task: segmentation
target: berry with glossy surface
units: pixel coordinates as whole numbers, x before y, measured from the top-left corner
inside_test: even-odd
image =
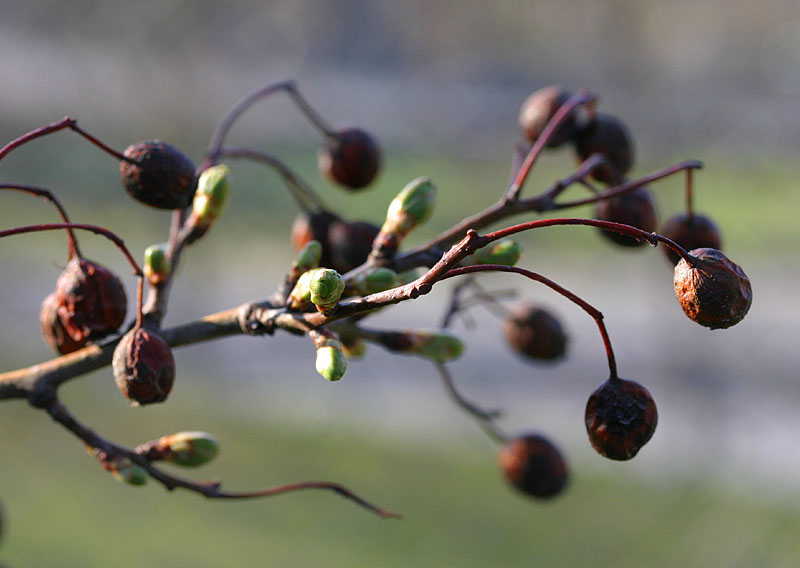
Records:
[[[380,170],[382,159],[381,150],[376,140],[364,130],[356,128],[347,128],[337,132],[332,136],[327,137],[324,145],[318,155],[318,166],[321,172],[329,179],[335,183],[347,189],[354,190],[362,189],[372,183]]]

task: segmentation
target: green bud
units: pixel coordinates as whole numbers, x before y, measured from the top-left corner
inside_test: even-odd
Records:
[[[409,350],[419,355],[437,362],[444,362],[452,360],[460,356],[464,348],[463,342],[456,336],[446,332],[441,332],[416,331],[407,333],[411,341],[413,347]]]
[[[154,286],[161,284],[167,281],[171,270],[171,263],[167,257],[167,253],[168,243],[159,243],[147,247],[144,252],[144,259],[143,272],[149,283]]]
[[[180,432],[160,439],[158,444],[164,447],[165,451],[164,459],[181,466],[192,467],[203,465],[215,458],[219,451],[219,443],[217,438],[208,433],[196,431]]]
[[[209,224],[219,217],[224,210],[230,197],[231,185],[229,169],[224,165],[217,165],[206,169],[200,175],[193,203],[193,213],[201,224]]]
[[[323,252],[322,244],[316,240],[309,240],[298,253],[296,259],[296,266],[299,271],[307,271],[317,267],[321,260]]]
[[[396,272],[388,268],[382,267],[378,267],[360,274],[353,283],[353,286],[358,293],[362,295],[367,295],[384,291],[395,287],[398,283],[398,276]]]
[[[478,250],[471,256],[475,264],[494,264],[510,266],[514,266],[518,261],[521,255],[522,249],[521,245],[511,239],[502,239]]]
[[[299,309],[309,304],[311,295],[310,282],[311,281],[312,271],[307,271],[301,275],[290,293],[290,307],[293,309]]]
[[[316,369],[319,374],[329,381],[338,381],[345,373],[347,366],[347,361],[345,357],[341,342],[329,338],[322,347],[317,348],[316,355]]]
[[[391,202],[388,208],[385,222],[381,230],[387,233],[392,233],[401,239],[417,226],[427,220],[433,211],[436,195],[436,186],[429,178],[421,177],[410,181]]]
[[[324,308],[334,306],[340,298],[343,292],[345,285],[344,280],[338,272],[332,269],[326,268],[317,268],[308,272],[311,274],[309,282],[311,302],[320,307]]]
[[[144,485],[147,481],[148,476],[145,470],[139,466],[134,464],[128,458],[120,458],[109,465],[109,470],[114,478],[122,482],[132,485],[139,486]]]

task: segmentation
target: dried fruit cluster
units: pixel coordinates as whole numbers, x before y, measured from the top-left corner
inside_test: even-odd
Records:
[[[461,355],[466,346],[449,328],[454,318],[479,303],[502,317],[504,334],[510,349],[532,363],[563,361],[569,341],[560,321],[539,303],[524,301],[508,307],[500,295],[484,290],[477,277],[481,272],[507,272],[542,284],[586,311],[598,327],[608,358],[609,378],[589,396],[584,421],[592,447],[603,456],[617,460],[632,459],[654,434],[658,417],[652,396],[643,385],[618,377],[616,361],[601,311],[549,278],[520,266],[523,249],[512,237],[519,232],[569,225],[592,226],[613,243],[629,249],[645,243],[662,245],[674,267],[674,287],[686,316],[713,330],[741,322],[751,304],[751,286],[743,271],[718,250],[721,240],[714,223],[692,211],[692,171],[702,164],[690,160],[640,178],[628,178],[634,164],[634,144],[622,120],[596,111],[596,97],[584,90],[574,95],[557,86],[533,92],[521,107],[520,124],[525,141],[525,156],[497,204],[481,210],[417,248],[404,248],[405,237],[432,216],[438,188],[428,177],[413,178],[388,205],[384,222],[350,221],[324,205],[314,190],[278,158],[258,149],[229,147],[224,142],[234,121],[255,103],[276,93],[287,93],[323,136],[317,164],[324,177],[347,191],[367,190],[379,175],[383,155],[373,136],[361,128],[332,129],[309,105],[291,81],[268,86],[240,100],[223,118],[199,167],[174,147],[157,139],[136,143],[119,153],[82,130],[70,117],[30,132],[0,148],[0,159],[20,145],[64,128],[74,131],[117,159],[124,192],[142,205],[171,211],[170,240],[146,247],[142,268],[117,236],[103,227],[71,222],[52,191],[13,184],[0,187],[49,198],[59,209],[63,223],[0,230],[0,236],[45,230],[66,230],[69,263],[41,308],[40,319],[44,340],[61,358],[0,376],[0,399],[26,398],[89,446],[103,468],[122,481],[138,486],[152,478],[169,488],[180,487],[214,498],[264,497],[306,488],[331,489],[381,516],[393,516],[333,482],[308,482],[248,493],[227,493],[216,483],[197,483],[160,470],[160,460],[197,467],[217,455],[218,440],[204,432],[181,432],[128,449],[108,441],[80,423],[58,399],[58,388],[65,382],[111,363],[117,387],[134,406],[165,402],[177,377],[172,347],[234,334],[260,335],[283,331],[308,337],[315,353],[312,367],[328,381],[337,381],[345,375],[349,360],[363,355],[367,343],[432,361],[457,404],[477,420],[500,445],[499,463],[509,483],[530,496],[549,499],[565,488],[569,471],[560,450],[541,433],[507,436],[498,426],[499,413],[485,410],[461,397],[446,364]],[[162,325],[173,280],[184,249],[207,235],[223,212],[232,192],[230,169],[222,160],[252,159],[276,170],[301,209],[290,234],[297,256],[271,296],[170,329]],[[377,329],[364,324],[368,316],[386,306],[416,299],[446,279],[459,278],[441,324],[433,330]],[[74,231],[91,231],[113,240],[129,261],[138,280],[135,317],[126,329],[127,297],[122,281],[107,269],[81,257]],[[543,150],[571,146],[579,162],[575,171],[536,197],[522,197],[522,188]],[[669,219],[659,235],[652,191],[644,186],[685,171],[687,211]],[[590,203],[595,205],[595,219],[543,217],[482,234],[477,232],[520,212],[538,215]],[[590,196],[566,202],[562,194],[573,185]]]

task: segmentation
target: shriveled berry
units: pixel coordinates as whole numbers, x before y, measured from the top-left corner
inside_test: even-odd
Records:
[[[197,184],[194,165],[191,160],[171,145],[159,140],[149,140],[130,145],[124,152],[125,156],[137,162],[135,164],[124,160],[120,161],[120,174],[123,185],[131,196],[142,203],[154,207],[164,209],[184,208],[191,204]]]
[[[537,434],[528,434],[512,439],[501,450],[498,457],[501,468],[506,479],[518,490],[532,497],[539,498],[550,498],[557,495],[565,488],[568,478],[567,466],[564,459],[558,449],[546,438]]]
[[[552,117],[565,102],[570,98],[571,94],[560,86],[553,85],[539,89],[526,98],[520,109],[519,118],[519,124],[526,138],[532,143],[537,140]],[[547,147],[556,147],[574,138],[577,131],[577,122],[573,112],[563,122],[546,144]]]
[[[348,128],[339,131],[327,138],[318,155],[318,166],[321,172],[335,183],[347,189],[356,190],[368,186],[375,178],[380,170],[382,158],[380,147],[374,138],[362,129],[354,128]]]
[[[368,222],[361,221],[351,222],[340,221],[331,224],[328,233],[328,252],[331,262],[331,267],[343,274],[359,266],[365,262],[372,248],[373,241],[380,231],[379,227]]]
[[[701,248],[721,249],[721,239],[720,232],[715,223],[706,215],[681,213],[669,218],[663,225],[659,232],[664,236],[672,240],[685,249],[690,250]],[[673,265],[680,261],[680,256],[668,247],[662,247],[666,256]]]
[[[658,419],[656,405],[647,389],[636,382],[617,378],[606,380],[589,398],[585,413],[585,423],[591,444],[598,453],[612,460],[627,460],[633,458],[644,444],[648,442],[654,433]]]
[[[583,162],[593,154],[603,154],[607,159],[607,164],[593,170],[592,177],[599,181],[610,184],[615,183],[622,179],[632,167],[634,159],[634,148],[632,139],[627,128],[622,121],[615,117],[600,113],[596,113],[594,120],[590,122],[577,133],[575,139],[575,147],[578,158]]]
[[[127,309],[127,300],[124,288],[118,277],[100,264],[80,258],[75,258],[69,261],[56,283],[55,295],[57,302],[57,312],[64,329],[75,342],[83,345],[87,341],[101,338],[117,330],[124,321]]]
[[[690,251],[690,256],[694,258],[691,264],[682,258],[675,267],[673,283],[676,295],[682,308],[688,317],[699,324],[712,329],[720,329],[727,328],[741,321],[747,313],[752,303],[752,287],[749,279],[740,267],[727,258],[721,251],[711,248],[701,248]]]
[[[143,405],[165,401],[173,385],[175,377],[175,363],[170,347],[159,335],[141,327],[136,327],[123,336],[117,345],[113,354],[112,365],[115,382],[122,393],[135,405]]]
[[[521,303],[512,307],[509,316],[504,322],[504,332],[509,345],[518,353],[528,358],[536,360],[552,361],[561,358],[566,353],[567,337],[558,319],[542,308],[532,303]]]
[[[595,217],[599,220],[615,222],[630,225],[648,232],[656,231],[657,225],[657,215],[652,195],[650,191],[642,186],[631,191],[614,196],[596,203],[595,212]],[[612,231],[601,229],[601,234],[616,244],[628,247],[637,247],[643,245],[646,241]]]
[[[67,332],[58,314],[59,303],[54,292],[46,297],[41,306],[40,313],[40,322],[44,341],[55,353],[62,354],[70,353],[82,348],[86,343],[86,341],[75,341]]]

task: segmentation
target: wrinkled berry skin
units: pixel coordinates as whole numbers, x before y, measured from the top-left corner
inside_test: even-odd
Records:
[[[123,185],[128,193],[137,201],[156,208],[169,209],[185,208],[191,204],[197,184],[194,165],[192,161],[172,146],[159,140],[152,140],[137,143],[130,146],[123,152],[125,156],[139,163],[134,164],[124,160],[120,161],[120,174]]]
[[[46,297],[41,306],[40,313],[40,322],[44,341],[56,354],[67,354],[78,350],[85,346],[86,341],[75,341],[67,332],[59,316],[58,312],[59,302],[54,292]]]
[[[373,241],[380,231],[380,227],[364,221],[331,223],[328,234],[329,253],[331,261],[331,266],[341,274],[348,272],[364,263],[371,252]]]
[[[685,249],[690,250],[701,248],[721,249],[721,237],[719,229],[713,221],[706,216],[698,214],[689,215],[684,213],[673,216],[666,220],[659,232]],[[680,260],[680,256],[667,246],[661,247],[669,261],[674,265]]]
[[[515,488],[531,497],[544,499],[556,496],[565,488],[568,478],[567,466],[563,457],[557,448],[548,440],[541,435],[529,434],[510,440],[500,451],[498,458],[502,470],[505,477]]]
[[[613,460],[627,460],[633,458],[654,433],[658,418],[656,405],[647,389],[635,382],[617,378],[605,382],[589,396],[585,414],[585,423],[591,444],[599,454]]]
[[[505,321],[503,327],[506,339],[511,347],[518,353],[529,359],[547,361],[552,361],[562,358],[566,351],[567,337],[558,319],[545,310],[533,304],[523,303],[512,307],[509,316]]]
[[[141,327],[135,327],[123,336],[117,345],[113,354],[112,365],[115,382],[122,393],[135,405],[144,405],[164,401],[171,390],[175,377],[175,362],[170,348],[160,336]]]
[[[634,160],[634,147],[632,139],[627,128],[622,121],[613,116],[597,113],[594,120],[590,122],[577,133],[575,139],[575,149],[578,157],[581,162],[597,153],[605,155],[607,159],[607,164],[593,170],[592,177],[597,180],[609,184],[613,184],[621,181],[631,168]]]
[[[318,166],[321,172],[333,182],[347,189],[354,190],[362,189],[372,183],[380,170],[382,159],[381,149],[373,137],[363,130],[356,128],[348,128],[338,132],[333,136],[327,138],[318,155]]]
[[[752,288],[749,279],[740,267],[731,261],[720,251],[710,248],[701,248],[690,251],[690,255],[696,258],[695,266],[690,265],[685,259],[681,259],[675,267],[673,282],[676,295],[682,308],[688,317],[697,323],[711,329],[722,329],[730,327],[741,321],[747,313],[752,303]]]
[[[53,300],[49,296],[42,305],[40,315],[45,341],[59,353],[71,352],[82,347],[89,341],[101,338],[117,330],[124,322],[127,310],[127,300],[124,288],[118,277],[100,264],[80,258],[71,259],[57,280]],[[62,329],[72,341],[65,339],[57,340]],[[54,322],[52,312],[54,305],[60,324]],[[51,343],[51,339],[56,339],[56,343]]]
[[[538,90],[531,94],[522,104],[519,115],[519,124],[527,140],[533,143],[539,138],[549,121],[562,105],[570,98],[571,94],[560,86],[553,85]],[[571,113],[563,122],[546,144],[547,147],[557,147],[573,139],[577,131],[575,114]]]
[[[614,222],[630,225],[648,232],[656,231],[658,221],[653,198],[651,192],[643,186],[631,191],[614,196],[596,203],[595,212],[595,219]],[[612,231],[601,229],[601,234],[617,245],[628,247],[638,247],[644,245],[648,241],[638,239]]]

